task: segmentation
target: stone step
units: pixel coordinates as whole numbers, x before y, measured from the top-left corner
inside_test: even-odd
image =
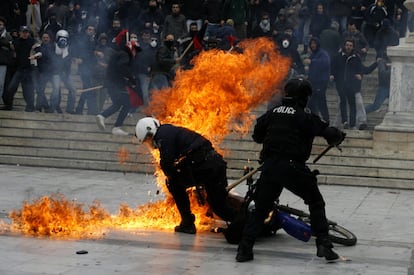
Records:
[[[127,137],[113,136],[110,131],[117,116],[113,116],[106,121],[107,130],[103,132],[98,129],[94,116],[82,115],[34,113],[23,112],[25,105],[21,91],[17,91],[14,111],[0,111],[0,163],[8,164],[96,170],[97,171],[118,171],[124,173],[154,173],[156,168],[153,157],[146,147],[137,145],[133,135],[136,122],[144,114],[136,113],[126,119],[122,128],[132,134]],[[364,131],[345,130],[347,137],[341,146],[342,151],[332,149],[315,164],[311,163],[327,146],[324,138],[316,138],[309,162],[310,169],[317,169],[322,173],[318,176],[320,184],[330,184],[406,188],[414,189],[414,151],[404,145],[400,149],[382,148],[374,145],[374,135],[382,135],[374,131],[374,127],[380,124],[386,112],[384,107],[381,111],[368,114],[368,129]],[[230,180],[239,179],[243,174],[243,167],[258,167],[261,145],[252,142],[251,131],[245,135],[230,133],[218,147],[228,164],[228,176]],[[377,72],[375,71],[363,79],[362,94],[365,105],[374,101],[377,84]],[[334,87],[330,87],[327,92],[327,101],[332,123],[338,111],[338,97]],[[251,112],[258,117],[267,110],[265,104]],[[396,140],[404,139],[403,133],[396,133],[392,136],[388,133],[390,139]],[[66,106],[66,91],[63,87],[61,107]],[[79,89],[81,85],[79,76],[74,74],[75,86]],[[107,100],[105,107],[109,106],[111,100]],[[50,95],[50,86],[45,93]]]

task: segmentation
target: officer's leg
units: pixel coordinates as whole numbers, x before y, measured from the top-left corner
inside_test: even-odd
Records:
[[[228,204],[228,193],[226,189],[227,184],[226,167],[226,163],[222,160],[219,159],[215,160],[211,160],[217,162],[210,164],[215,166],[214,169],[209,169],[197,174],[197,178],[200,178],[199,182],[203,183],[207,194],[207,200],[209,204],[212,208],[214,213],[224,220],[227,221],[234,221],[235,213]]]
[[[291,180],[284,186],[289,190],[303,199],[309,208],[312,232],[313,231],[316,237],[317,255],[319,257],[325,257],[329,262],[337,259],[340,257],[332,250],[333,246],[328,236],[328,225],[325,210],[325,203],[317,184],[317,177],[306,167],[298,167],[293,165],[291,169]]]
[[[257,187],[254,199],[255,203],[255,209],[249,216],[243,231],[243,236],[239,244],[236,260],[239,262],[243,262],[253,260],[253,247],[256,237],[262,232],[264,221],[267,217],[273,206],[275,199],[278,198],[283,188],[275,179],[279,179],[280,175],[280,170],[276,161],[270,160],[263,163],[261,175],[257,183]]]
[[[181,232],[191,234],[196,234],[196,229],[194,224],[195,218],[191,211],[190,202],[186,190],[186,186],[177,180],[167,181],[167,187],[169,191],[173,197],[181,217],[181,221],[180,225],[176,226],[175,229],[176,232]]]

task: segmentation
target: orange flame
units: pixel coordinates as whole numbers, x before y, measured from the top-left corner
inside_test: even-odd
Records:
[[[118,160],[121,165],[128,162],[129,158],[129,154],[125,147],[121,147],[118,151],[117,158],[118,156]]]
[[[225,136],[234,130],[245,134],[250,128],[255,117],[249,113],[255,108],[268,101],[275,94],[286,76],[291,64],[290,60],[278,54],[272,41],[265,38],[243,41],[240,46],[244,49],[241,54],[216,50],[204,51],[193,60],[194,67],[190,70],[181,70],[177,72],[173,87],[159,91],[153,92],[150,105],[146,111],[159,119],[162,123],[170,123],[183,126],[196,131],[215,141],[216,145],[222,141]]]
[[[237,53],[214,50],[202,52],[193,61],[194,67],[190,70],[177,72],[173,87],[153,92],[150,104],[146,112],[156,117],[163,123],[170,123],[186,127],[202,134],[217,145],[232,131],[246,133],[250,128],[255,117],[250,112],[268,101],[276,93],[286,76],[291,64],[290,60],[279,55],[273,42],[265,38],[241,42],[242,53]],[[116,228],[128,229],[145,228],[170,230],[181,221],[173,200],[166,189],[164,176],[158,167],[156,174],[158,186],[165,195],[165,199],[145,204],[133,210],[126,204],[121,205],[117,215],[111,215],[96,201],[89,207],[89,211],[83,211],[83,205],[66,199],[61,195],[40,198],[31,204],[25,202],[22,209],[11,212],[9,216],[12,220],[11,231],[37,236],[44,236],[79,238],[96,238],[107,229]],[[196,216],[196,225],[198,230],[206,230],[213,220],[205,215],[208,210],[208,206],[200,206],[197,202],[197,198],[190,193],[192,211]],[[121,148],[118,153],[118,161],[122,164],[128,161],[129,155],[125,148]],[[158,151],[152,150],[154,159],[159,160]]]

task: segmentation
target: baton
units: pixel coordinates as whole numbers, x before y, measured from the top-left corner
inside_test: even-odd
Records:
[[[89,88],[77,90],[77,92],[81,92],[80,93],[84,92],[97,90],[103,88],[103,85],[98,85],[100,86],[97,86]]]
[[[183,52],[179,57],[180,60],[183,58],[190,49],[194,42],[192,39],[191,41],[184,51]]]
[[[242,182],[252,176],[259,171],[262,166],[263,165],[261,165],[256,168],[243,176],[235,182],[226,187],[227,192],[234,188]]]
[[[343,151],[342,150],[339,146],[332,145],[330,145],[326,147],[313,161],[314,164],[321,158],[331,149],[334,147],[336,147],[339,151]]]

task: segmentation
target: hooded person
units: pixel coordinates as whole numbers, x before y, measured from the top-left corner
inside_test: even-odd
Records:
[[[131,102],[131,93],[139,92],[140,85],[137,85],[133,70],[133,61],[136,57],[137,53],[140,49],[138,42],[134,40],[130,40],[128,30],[122,30],[115,39],[117,48],[118,50],[114,53],[113,53],[108,62],[104,86],[106,87],[113,104],[96,116],[96,121],[99,128],[103,131],[106,129],[105,120],[107,118],[119,111],[118,116],[113,126],[112,131],[113,135],[127,136],[129,133],[120,128],[121,127],[131,107],[137,107],[143,104],[139,97],[135,96],[136,102]]]
[[[308,79],[311,83],[313,88],[313,94],[309,102],[309,107],[314,114],[320,115],[322,119],[329,123],[329,114],[326,97],[326,92],[328,85],[330,77],[330,61],[329,54],[325,50],[320,47],[320,40],[316,37],[311,37],[309,44],[309,48],[311,52],[309,58],[304,59],[304,63],[308,68]]]

